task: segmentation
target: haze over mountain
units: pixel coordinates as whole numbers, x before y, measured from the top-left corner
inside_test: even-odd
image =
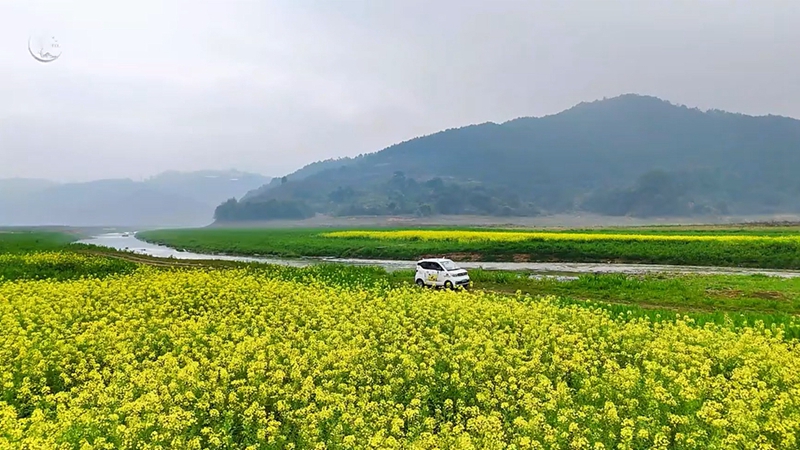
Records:
[[[166,172],[142,181],[135,181],[128,179],[111,179],[80,183],[56,183],[44,180],[26,179],[0,179],[0,226],[54,225],[87,226],[199,226],[209,224],[215,205],[230,197],[241,197],[244,193],[269,181],[269,176],[233,171]]]
[[[703,111],[673,104],[657,98],[632,94],[578,105],[555,115],[468,126],[413,139],[371,154],[316,163],[247,194],[241,202],[230,200],[216,208],[218,221],[259,220],[306,217],[318,213],[338,215],[461,214],[526,215],[563,212],[586,211],[609,215],[654,216],[677,216],[723,214],[763,214],[800,211],[800,181],[795,174],[800,165],[800,121],[780,116],[750,116],[714,110]]]

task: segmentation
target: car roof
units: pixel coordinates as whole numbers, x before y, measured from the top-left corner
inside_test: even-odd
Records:
[[[441,263],[447,261],[447,262],[451,262],[451,260],[446,258],[428,258],[417,261],[417,264],[424,262],[432,262]]]

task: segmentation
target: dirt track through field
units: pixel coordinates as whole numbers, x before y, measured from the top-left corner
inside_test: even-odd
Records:
[[[119,259],[135,263],[140,264],[158,267],[188,267],[186,268],[216,266],[215,261],[208,260],[182,261],[163,258],[149,257],[119,252],[111,252],[84,250],[79,250],[78,253],[95,256],[108,257]]]

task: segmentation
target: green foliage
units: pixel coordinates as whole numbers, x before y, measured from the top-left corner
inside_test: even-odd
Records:
[[[586,274],[567,280],[557,277],[534,277],[522,272],[499,272],[470,270],[470,277],[483,286],[511,292],[518,290],[541,295],[551,295],[620,304],[634,304],[655,308],[671,308],[682,311],[723,311],[777,313],[792,315],[800,314],[800,278],[780,278],[757,275],[673,275],[657,274],[636,276],[621,274]]]
[[[132,273],[138,266],[134,263],[111,257],[89,256],[65,252],[48,252],[46,253],[14,254],[0,254],[0,282],[25,279],[30,280],[43,280],[47,279],[60,280],[77,279],[85,277],[99,278],[119,274]]]
[[[0,230],[0,254],[9,253],[20,253],[36,251],[50,251],[62,249],[68,244],[78,239],[76,235],[52,231],[35,231],[18,229]]]
[[[531,261],[596,262],[610,262],[770,268],[779,269],[800,269],[800,242],[793,241],[779,242],[675,241],[616,241],[608,240],[586,241],[554,240],[533,240],[518,242],[476,242],[397,240],[387,241],[365,238],[328,238],[320,235],[329,230],[319,229],[239,229],[209,228],[205,229],[162,230],[144,232],[137,234],[145,240],[191,251],[248,255],[270,255],[286,257],[311,256],[398,259],[412,260],[431,255],[464,254],[475,254],[485,261],[511,261],[520,256]],[[729,231],[714,230],[715,234],[727,233],[734,234],[761,232],[734,229]],[[671,233],[664,228],[639,233]],[[594,233],[615,232],[620,230],[589,230]],[[763,233],[782,234],[786,231],[775,230]],[[688,231],[671,231],[679,234]]]
[[[0,282],[13,280],[28,279],[40,280],[47,279],[64,280],[85,277],[102,277],[114,274],[130,273],[137,267],[133,263],[113,258],[87,256],[75,253],[70,250],[84,249],[87,247],[71,244],[78,239],[76,235],[61,232],[20,230],[0,230]]]

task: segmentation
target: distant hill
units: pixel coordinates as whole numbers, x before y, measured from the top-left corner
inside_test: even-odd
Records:
[[[677,216],[720,214],[765,214],[800,211],[800,178],[795,174],[800,166],[800,120],[774,116],[755,117],[714,110],[703,111],[673,104],[657,98],[632,94],[578,105],[555,115],[536,118],[520,118],[500,124],[488,123],[449,130],[407,141],[359,158],[318,163],[287,177],[283,183],[277,178],[267,187],[247,194],[241,202],[229,201],[219,206],[216,213],[218,221],[257,220],[306,217],[318,213],[338,215],[439,214],[532,215],[557,212],[586,211],[608,215],[651,216]]]
[[[165,172],[145,180],[144,184],[150,187],[177,195],[184,196],[199,202],[217,204],[230,198],[240,198],[251,190],[269,182],[271,178],[262,175],[231,170],[232,171]]]
[[[134,181],[127,179],[114,179],[62,184],[39,180],[12,179],[0,180],[0,225],[11,226],[44,225],[95,226],[104,225],[137,226],[200,226],[210,223],[215,206],[228,198],[240,197],[250,190],[269,182],[269,177],[235,171],[206,171],[202,172],[167,172],[142,181]]]
[[[359,161],[362,157],[356,158],[351,158],[345,157],[343,158],[325,160],[311,163],[285,177],[273,178],[269,183],[247,193],[241,200],[244,201],[261,196],[270,190],[283,184],[289,180],[298,181],[326,170],[339,168],[346,165]]]
[[[8,200],[40,191],[57,184],[57,183],[51,181],[39,179],[11,178],[13,179],[0,179],[0,202],[8,201]]]

